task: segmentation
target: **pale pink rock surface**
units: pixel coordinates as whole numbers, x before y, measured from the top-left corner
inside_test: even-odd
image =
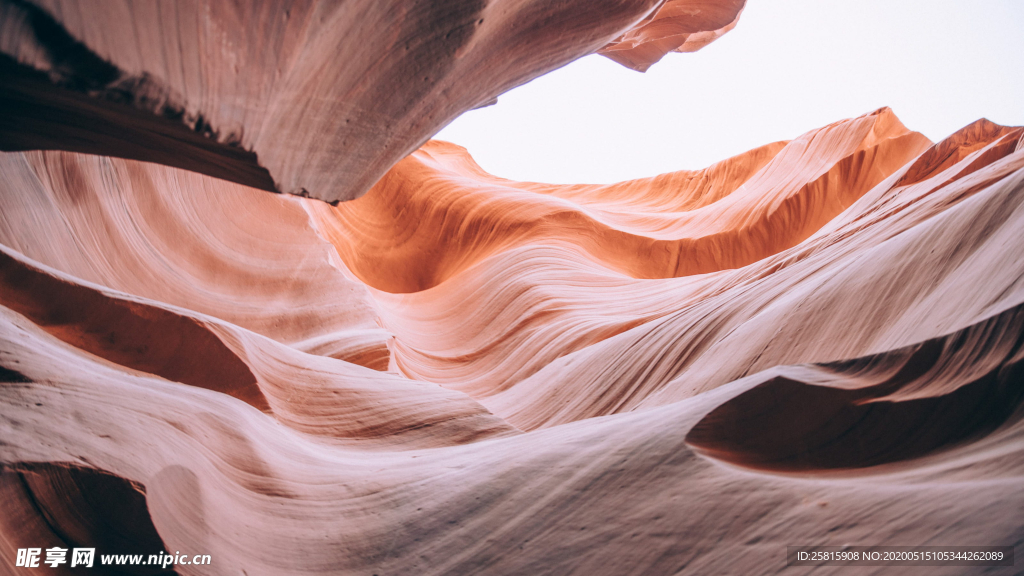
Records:
[[[69,2],[45,7],[68,32],[131,73],[156,69],[198,111],[215,104],[217,126],[268,123],[248,136],[271,175],[333,179],[318,162],[361,141],[372,158],[338,160],[338,171],[388,171],[377,183],[353,178],[343,190],[371,189],[364,197],[337,205],[268,193],[250,155],[203,135],[178,140],[180,127],[135,115],[134,131],[98,136],[96,118],[120,117],[85,91],[48,100],[92,119],[79,125],[59,115],[13,126],[28,149],[67,129],[68,149],[0,152],[0,573],[37,574],[13,566],[17,548],[95,546],[100,554],[175,552],[212,555],[211,566],[178,565],[179,574],[752,574],[784,572],[787,544],[1017,544],[1024,539],[1024,130],[980,120],[935,144],[904,126],[887,107],[750,151],[707,168],[600,186],[513,182],[485,173],[459,146],[431,140],[403,159],[355,133],[266,131],[283,117],[307,127],[340,105],[336,48],[374,71],[363,86],[388,86],[423,132],[403,132],[403,147],[509,82],[619,40],[615,58],[640,69],[670,49],[687,49],[734,25],[741,3],[624,2],[580,12],[578,3],[429,4],[466,9],[449,15],[419,13],[428,3],[294,5],[286,20],[275,3],[234,10],[226,4],[106,3],[94,15]],[[476,10],[488,15],[439,85],[460,89],[418,101],[384,66],[407,33],[429,57],[441,32],[424,22],[461,22]],[[49,61],[21,39],[25,3],[0,4],[0,49],[27,62]],[[504,42],[525,54],[505,70],[462,69]],[[2,98],[30,94],[50,79],[6,76]],[[570,25],[552,17],[505,28],[496,24],[563,9],[583,19]],[[152,146],[128,160],[111,153],[136,137]],[[964,567],[900,568],[906,574],[963,574]],[[391,119],[360,111],[367,134]],[[834,568],[826,573],[874,573],[875,568]],[[355,26],[351,9],[380,26]],[[440,106],[431,118],[411,113]],[[117,49],[135,37],[136,52]]]

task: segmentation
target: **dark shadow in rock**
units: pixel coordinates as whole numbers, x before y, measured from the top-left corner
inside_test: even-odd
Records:
[[[84,570],[98,574],[121,574],[142,575],[175,574],[173,570],[145,565],[151,555],[158,555],[166,549],[151,520],[147,506],[144,487],[118,476],[99,470],[58,463],[25,463],[0,470],[0,490],[5,496],[4,507],[19,515],[19,526],[2,525],[3,538],[25,546],[55,545],[68,549],[66,569],[71,563],[72,548],[96,548],[93,568]],[[101,558],[105,555],[141,555],[143,565],[101,566]],[[21,542],[19,535],[23,532],[34,535],[34,540],[41,538],[49,542]],[[45,534],[47,527],[52,534]]]
[[[942,449],[970,442],[993,431],[1017,414],[1024,398],[1024,306],[1018,306],[958,332],[912,346],[849,361],[792,367],[727,401],[707,414],[687,435],[687,443],[702,455],[750,468],[781,472],[808,472],[863,468],[921,457]]]
[[[41,70],[17,61],[12,55],[0,52],[0,151],[58,150],[116,157],[156,163],[192,171],[268,191],[277,192],[277,188],[269,172],[259,164],[256,154],[240,147],[240,134],[223,135],[200,114],[190,115],[170,90],[148,75],[134,76],[127,74],[77,40],[45,10],[23,0],[0,0],[0,16],[5,32],[22,44],[33,46],[46,57],[46,69]]]

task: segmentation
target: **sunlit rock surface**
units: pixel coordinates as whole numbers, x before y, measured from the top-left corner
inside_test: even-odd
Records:
[[[259,135],[235,148],[208,134],[167,147],[177,132],[113,134],[57,116],[94,140],[60,149],[0,153],[0,573],[13,572],[17,548],[95,546],[100,553],[176,551],[212,555],[212,566],[175,566],[180,574],[758,574],[784,571],[787,544],[923,545],[1022,543],[1024,528],[1024,130],[979,120],[936,144],[908,128],[887,107],[721,161],[713,166],[610,185],[554,185],[508,181],[485,173],[460,146],[431,140],[410,155],[381,151],[358,170],[389,169],[361,199],[337,204],[270,193],[257,183],[202,168],[203,161],[230,170],[264,166],[280,185],[280,173],[334,179],[315,164],[333,157],[340,171],[357,170],[338,150],[380,136],[381,117],[360,111],[365,132]],[[71,34],[133,74],[146,71],[147,50],[184,61],[198,44],[172,44],[183,33],[224,42],[200,54],[263,54],[209,86],[218,68],[185,69],[178,89],[188,103],[218,102],[218,125],[279,121],[255,110],[273,100],[277,117],[327,114],[347,101],[338,84],[308,78],[312,107],[297,104],[302,91],[264,92],[266,78],[302,68],[344,67],[311,47],[351,41],[349,7],[402,26],[357,27],[371,37],[351,57],[389,59],[425,4],[395,2],[386,14],[369,4],[294,6],[287,19],[272,4],[227,18],[224,5],[110,3],[107,23],[69,3],[44,7]],[[541,19],[516,49],[538,59],[518,72],[450,68],[450,96],[407,104],[447,107],[402,146],[414,145],[457,112],[514,84],[501,74],[533,74],[616,40],[635,44],[614,58],[641,69],[655,49],[688,49],[732,25],[741,6],[723,2],[623,3],[583,11],[589,42],[563,40],[568,20]],[[203,152],[191,166],[89,148],[97,142]],[[3,47],[10,49],[31,4],[4,3]],[[7,124],[3,138],[20,133],[26,145],[61,136],[38,123]],[[476,8],[499,19],[540,5],[499,2]],[[304,24],[296,46],[267,46],[293,36],[253,32]],[[711,15],[677,34],[674,29],[698,3]],[[135,54],[105,44],[132,33],[145,40]],[[901,574],[963,574],[964,567],[921,567]],[[326,186],[321,198],[346,199],[359,193]],[[500,40],[498,27],[465,55]],[[412,98],[399,82],[394,98]],[[223,147],[240,153],[223,163]]]
[[[745,4],[745,0],[667,0],[656,10],[651,12],[644,20],[600,50],[599,53],[623,65],[638,71],[645,71],[669,52],[694,52],[707,45],[725,33],[734,28]]]

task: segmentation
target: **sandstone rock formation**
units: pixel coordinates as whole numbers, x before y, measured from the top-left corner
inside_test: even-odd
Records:
[[[735,27],[746,0],[717,1],[699,0],[668,0],[656,10],[649,13],[645,19],[599,51],[603,55],[625,66],[640,71],[645,71],[669,52],[695,52]]]
[[[175,552],[211,555],[212,565],[174,565],[179,574],[686,574],[782,572],[787,544],[1019,544],[1024,532],[1024,129],[979,120],[936,144],[905,127],[887,107],[750,151],[709,167],[610,185],[554,185],[509,181],[486,173],[459,146],[434,140],[402,156],[456,113],[580,54],[598,51],[640,69],[670,50],[695,48],[733,25],[742,3],[705,1],[564,3],[502,2],[485,4],[416,2],[262,5],[250,12],[220,4],[108,3],[94,15],[73,4],[2,4],[0,46],[14,61],[1,98],[39,94],[48,112],[20,123],[5,109],[0,137],[19,150],[0,153],[0,571],[13,574],[17,548],[95,546],[100,554]],[[109,100],[104,86],[67,85],[89,60],[55,60],[23,36],[47,18],[125,78],[148,78],[183,116],[157,118],[149,104]],[[326,200],[363,197],[336,205],[266,191],[289,181]],[[426,87],[401,83],[406,64],[439,72]],[[442,34],[483,14],[485,22],[458,33],[450,54]],[[199,114],[220,132],[180,137]],[[903,574],[962,574],[963,566],[903,570]],[[505,70],[483,66],[499,50],[512,51]],[[237,128],[241,147],[228,146],[222,135]],[[392,86],[385,101],[361,100]],[[349,112],[359,127],[339,126]]]
[[[358,198],[393,165],[461,113],[493,100],[498,94],[596,50],[626,33],[604,52],[622,62],[653,61],[678,46],[692,50],[722,33],[739,15],[741,0],[580,0],[552,2],[521,0],[361,0],[348,2],[272,0],[237,5],[213,0],[156,3],[145,0],[111,0],[86,8],[79,2],[63,0],[2,0],[0,8],[0,150],[58,149],[144,160],[192,170],[252,186],[334,201]],[[634,33],[632,26],[648,18]]]

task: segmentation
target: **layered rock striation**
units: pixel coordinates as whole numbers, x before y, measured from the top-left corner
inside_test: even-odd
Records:
[[[209,553],[212,565],[174,565],[179,574],[642,574],[775,573],[785,569],[785,546],[801,543],[877,545],[1019,544],[1024,538],[1024,242],[1024,130],[980,120],[934,144],[885,108],[764,146],[707,167],[609,185],[554,185],[506,180],[486,173],[457,145],[421,140],[460,111],[581,54],[597,51],[641,69],[669,50],[693,50],[733,26],[743,3],[681,1],[544,4],[508,2],[260,4],[250,10],[219,4],[109,2],[94,14],[72,4],[3,3],[0,47],[13,61],[0,98],[47,95],[21,124],[5,108],[0,140],[20,143],[0,156],[0,571],[12,573],[18,548],[95,546],[100,554]],[[143,76],[161,100],[111,100],[109,84],[76,85],[84,70],[104,70],[117,82]],[[363,197],[338,204],[271,193],[287,181],[326,201]],[[437,74],[415,88],[404,82],[413,69]],[[964,567],[923,567],[905,573],[960,574]],[[500,51],[507,68],[484,67]],[[182,116],[153,113],[181,105]]]
[[[251,186],[335,202],[359,197],[395,163],[464,111],[492,102],[499,94],[611,43],[604,52],[651,60],[675,48],[672,39],[701,35],[705,44],[737,18],[743,2],[676,0],[577,0],[564,2],[453,0],[362,0],[345,2],[269,0],[246,5],[200,0],[162,4],[143,0],[109,1],[86,8],[77,2],[4,0],[0,5],[0,150],[56,149],[143,160],[196,171]]]

